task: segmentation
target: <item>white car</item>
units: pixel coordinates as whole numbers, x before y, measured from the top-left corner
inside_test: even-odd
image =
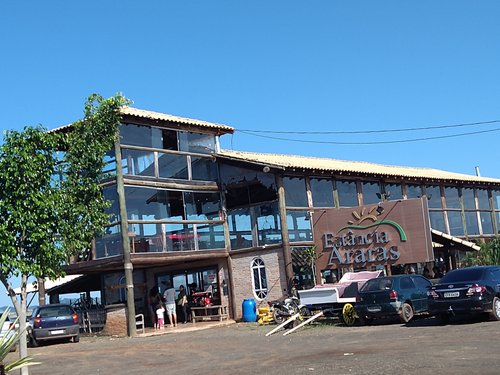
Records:
[[[15,334],[16,329],[18,329],[18,324],[12,321],[9,316],[6,316],[4,321],[1,327],[0,334],[0,341],[2,341],[7,338],[7,339],[11,337]],[[10,351],[16,351],[17,345],[13,345],[13,346]]]

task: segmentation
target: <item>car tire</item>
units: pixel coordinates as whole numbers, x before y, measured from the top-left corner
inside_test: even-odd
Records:
[[[413,319],[414,315],[413,307],[409,304],[407,303],[403,303],[400,314],[400,318],[403,323],[408,323]]]
[[[39,346],[39,342],[31,335],[29,337],[29,342],[31,347],[35,348]]]
[[[73,341],[74,343],[78,343],[80,339],[79,335],[75,335],[77,336],[73,336]]]
[[[495,296],[493,299],[492,304],[492,310],[491,314],[490,314],[492,318],[498,321],[499,319],[500,321],[500,298]]]

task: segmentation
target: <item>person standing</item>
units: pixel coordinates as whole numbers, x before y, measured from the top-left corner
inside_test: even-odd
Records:
[[[186,293],[185,289],[183,285],[182,284],[179,288],[180,290],[177,301],[177,304],[180,308],[181,313],[182,311],[182,316],[183,320],[182,321],[184,325],[187,321],[187,308],[188,302]]]
[[[172,286],[170,280],[165,281],[166,290],[164,292],[164,297],[166,305],[166,312],[169,319],[170,327],[177,327],[176,302],[176,295],[175,290]]]
[[[151,321],[152,328],[153,327],[157,327],[157,314],[156,312],[158,309],[162,304],[161,298],[162,299],[161,295],[157,286],[155,286],[150,289],[148,296],[148,311]]]

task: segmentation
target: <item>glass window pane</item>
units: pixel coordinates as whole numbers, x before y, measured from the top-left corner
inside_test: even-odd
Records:
[[[465,212],[466,227],[467,231],[467,235],[479,235],[479,228],[477,218],[477,213],[475,212]]]
[[[198,247],[200,250],[209,249],[224,249],[225,247],[224,228],[223,224],[197,224],[198,243]]]
[[[480,212],[480,217],[482,229],[482,233],[485,234],[494,234],[492,219],[491,213],[489,212]]]
[[[477,196],[478,200],[478,205],[479,209],[484,209],[488,210],[490,209],[490,205],[488,195],[488,191],[485,189],[476,189]]]
[[[497,234],[500,234],[500,211],[498,211],[494,213],[496,221],[497,229]]]
[[[464,209],[476,209],[475,205],[474,190],[471,188],[463,188],[462,191],[462,195],[464,207]]]
[[[278,202],[271,204],[266,204],[255,208],[257,219],[258,241],[258,245],[261,246],[265,244],[281,243],[281,231],[279,219],[279,211]]]
[[[226,199],[226,206],[228,209],[247,205],[251,203],[257,203],[273,201],[277,200],[277,190],[275,178],[273,174],[256,171],[224,164],[220,164],[220,168],[221,180]]]
[[[96,259],[98,259],[121,254],[122,252],[122,245],[120,225],[114,225],[116,226],[106,227],[104,231],[104,236],[95,238],[95,245]]]
[[[105,154],[104,159],[105,165],[103,169],[103,174],[107,177],[111,177],[116,175],[116,160],[114,150],[110,151]]]
[[[493,200],[494,208],[498,210],[499,208],[500,210],[500,190],[492,190],[492,194]]]
[[[166,223],[161,225],[161,237],[165,242],[163,246],[166,248],[166,251],[186,251],[195,250],[195,238],[193,230],[193,224],[170,224]]]
[[[288,231],[289,237],[290,242],[308,241],[312,241],[312,237],[311,222],[309,214],[308,216],[308,211],[288,211],[287,214]]]
[[[385,193],[390,195],[385,198],[388,200],[395,200],[402,199],[403,197],[401,184],[391,183],[386,183],[385,186]]]
[[[184,200],[187,218],[189,220],[220,220],[219,214],[221,209],[220,202],[220,197],[219,193],[203,192],[184,192]]]
[[[426,194],[428,198],[429,208],[442,208],[441,195],[439,186],[427,186],[426,189]]]
[[[162,178],[188,179],[187,155],[166,154],[162,153],[158,153],[158,159],[159,177]]]
[[[450,229],[450,234],[456,236],[461,236],[465,234],[464,231],[461,212],[457,211],[448,211],[447,213],[448,217],[448,221]]]
[[[421,186],[419,185],[414,185],[408,184],[407,186],[406,184],[406,189],[407,199],[418,198],[419,198],[423,195]]]
[[[258,300],[264,299],[267,295],[267,279],[265,266],[264,262],[261,258],[257,258],[252,261],[253,285],[254,293]]]
[[[188,152],[210,154],[215,151],[215,136],[210,134],[203,134],[187,132],[179,132],[179,147],[180,151],[184,151]]]
[[[355,181],[340,180],[336,182],[336,188],[338,196],[339,204],[340,207],[353,207],[358,206],[357,190]]]
[[[122,149],[122,157],[123,173],[126,174],[137,176],[155,177],[154,156],[154,152],[134,150]]]
[[[461,208],[460,205],[459,193],[458,188],[454,187],[445,187],[444,192],[445,196],[446,206],[448,208],[457,208],[457,209]]]
[[[431,228],[442,232],[446,232],[446,229],[444,220],[444,216],[442,211],[431,211],[429,212],[430,218]]]
[[[120,220],[119,205],[117,190],[116,185],[110,185],[103,188],[103,198],[112,204],[105,210],[106,213],[111,215],[110,218],[110,223]]]
[[[194,180],[213,181],[217,181],[218,176],[217,171],[217,164],[209,158],[191,156],[191,160],[192,178]]]
[[[331,179],[311,178],[310,181],[310,185],[313,201],[313,207],[334,207],[333,190],[333,185]]]
[[[308,207],[308,203],[306,190],[305,179],[302,177],[284,177],[283,181],[285,189],[285,199],[287,207]]]
[[[362,191],[363,203],[364,205],[376,203],[380,202],[380,198],[376,195],[379,194],[380,196],[380,186],[378,182],[362,182],[361,185]]]
[[[125,190],[128,218],[131,220],[142,220],[151,219],[156,220],[175,219],[180,220],[185,219],[183,198],[182,192],[130,186],[126,186]]]
[[[241,209],[232,210],[227,212],[228,220],[227,218],[228,223],[231,241],[231,249],[238,249],[252,247],[252,229],[250,209],[248,208],[243,208]]]

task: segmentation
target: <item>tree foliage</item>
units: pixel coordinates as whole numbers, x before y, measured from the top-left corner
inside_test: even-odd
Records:
[[[464,258],[463,262],[465,266],[470,266],[493,265],[500,265],[500,237],[495,237],[493,240],[486,243],[481,244],[481,248],[479,252],[470,254],[468,254],[466,258]]]
[[[20,319],[20,329],[25,327],[26,295],[27,281],[29,277],[54,279],[63,275],[63,267],[69,257],[88,253],[92,238],[101,233],[108,219],[105,209],[108,204],[103,197],[99,182],[103,175],[105,153],[112,150],[120,121],[120,107],[129,103],[121,94],[105,99],[93,93],[85,103],[84,118],[72,124],[69,132],[47,132],[42,126],[28,127],[21,131],[12,130],[4,132],[4,141],[0,148],[0,279],[8,291]],[[21,278],[21,293],[19,302],[10,281],[13,276]],[[21,355],[25,354],[25,337],[20,338]]]

